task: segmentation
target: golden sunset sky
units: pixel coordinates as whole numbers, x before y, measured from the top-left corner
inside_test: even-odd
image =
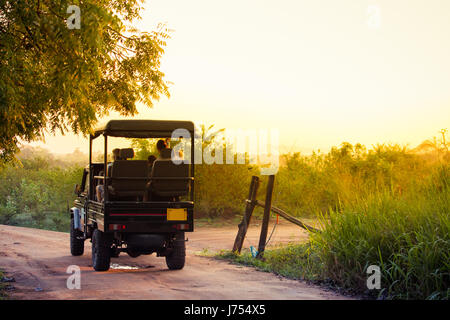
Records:
[[[173,29],[162,63],[162,69],[171,85],[171,99],[163,98],[151,110],[141,105],[139,118],[156,119],[191,120],[221,128],[279,128],[281,152],[294,151],[310,152],[318,149],[325,151],[345,141],[370,146],[377,143],[397,143],[415,146],[424,140],[437,135],[441,128],[450,128],[450,0],[294,0],[290,1],[238,0],[154,0],[146,2],[142,20],[137,25],[141,30],[152,31],[159,22],[166,22],[168,28]],[[58,153],[68,153],[78,148],[87,153],[88,144],[86,139],[69,134],[65,136],[46,136],[46,143],[34,143]]]

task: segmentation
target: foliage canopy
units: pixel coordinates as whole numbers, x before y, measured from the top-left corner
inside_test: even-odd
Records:
[[[125,116],[137,114],[136,103],[140,101],[149,106],[162,95],[169,96],[168,86],[160,69],[160,62],[168,36],[167,30],[162,24],[153,32],[141,32],[131,26],[134,20],[139,19],[142,0],[35,0],[0,0],[0,162],[12,161],[21,141],[32,141],[43,137],[45,131],[65,133],[70,130],[76,133],[88,134],[96,120],[111,111],[116,111]],[[73,15],[67,11],[71,4],[80,7],[80,29],[69,29],[67,20]]]

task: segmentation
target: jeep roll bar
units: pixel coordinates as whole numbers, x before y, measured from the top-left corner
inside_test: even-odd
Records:
[[[97,179],[104,179],[104,202],[109,201],[109,193],[108,186],[110,181],[115,180],[146,180],[150,181],[155,180],[190,180],[190,200],[194,201],[194,153],[195,145],[194,124],[189,121],[150,120],[111,120],[104,125],[96,128],[89,138],[89,171],[90,181]],[[108,136],[128,138],[171,138],[172,132],[178,129],[183,129],[189,132],[191,141],[191,155],[190,177],[117,177],[115,178],[107,177]],[[101,135],[104,136],[104,176],[94,176],[92,168],[92,141]],[[89,199],[94,199],[94,183],[89,183]]]

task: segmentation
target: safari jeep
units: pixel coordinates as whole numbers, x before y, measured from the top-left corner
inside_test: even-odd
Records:
[[[73,256],[84,255],[84,241],[91,238],[92,246],[92,266],[97,271],[109,271],[111,257],[118,257],[120,253],[124,252],[133,257],[155,253],[159,257],[165,257],[168,269],[183,269],[185,262],[185,232],[193,232],[194,186],[194,141],[194,125],[190,121],[122,120],[111,120],[104,126],[96,129],[89,139],[89,164],[84,170],[80,185],[75,186],[76,199],[70,211],[71,220],[70,235],[70,249]],[[133,160],[134,149],[120,149],[120,160],[108,161],[108,137],[139,138],[170,138],[175,129],[182,129],[191,134],[187,138],[190,143],[190,162],[176,163],[169,157],[155,160],[151,167],[146,160]],[[95,163],[92,158],[93,141],[103,135],[104,140],[104,152],[103,162]],[[103,184],[104,195],[101,201],[96,197],[96,186]]]

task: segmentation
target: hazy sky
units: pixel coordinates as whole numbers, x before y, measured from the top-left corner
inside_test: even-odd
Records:
[[[282,151],[297,150],[309,153],[313,149],[326,150],[345,141],[370,145],[383,142],[416,145],[425,139],[435,136],[441,128],[450,128],[450,1],[446,0],[338,0],[294,0],[290,1],[236,0],[155,0],[146,2],[140,29],[150,31],[160,22],[166,22],[168,27],[174,30],[168,43],[162,65],[167,80],[172,82],[170,99],[160,99],[151,110],[141,105],[139,118],[192,120],[214,125],[218,128],[279,128]],[[88,144],[82,137],[67,136],[47,137],[45,146],[55,152],[72,152],[77,146],[86,153]]]

